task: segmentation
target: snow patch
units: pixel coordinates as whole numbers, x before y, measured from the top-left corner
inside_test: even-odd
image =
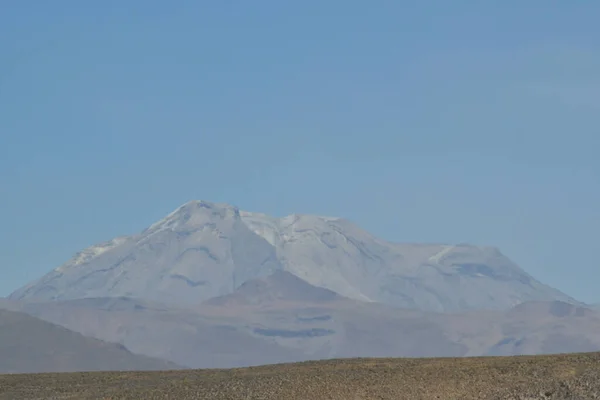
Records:
[[[288,241],[294,238],[294,232],[288,230],[302,219],[310,218],[327,222],[339,220],[339,218],[333,217],[313,216],[293,214],[280,218],[274,217],[264,214],[244,211],[240,211],[240,216],[242,220],[251,231],[267,240],[271,245],[276,246],[281,243]]]
[[[428,261],[435,263],[439,263],[442,257],[449,253],[456,248],[456,246],[450,245],[444,245],[446,246],[442,246],[442,250],[430,257],[429,257]]]
[[[98,244],[87,248],[76,254],[70,261],[55,269],[56,272],[62,272],[70,268],[76,267],[89,262],[93,259],[110,250],[122,244],[128,240],[128,237],[124,236],[125,237],[118,237],[109,241]]]

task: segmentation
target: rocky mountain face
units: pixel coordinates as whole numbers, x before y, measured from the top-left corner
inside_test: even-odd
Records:
[[[172,363],[140,355],[134,355],[121,345],[110,343],[87,337],[59,326],[38,319],[24,313],[0,309],[0,373],[66,372],[75,371],[124,370],[156,370],[181,368]]]
[[[526,301],[559,301],[574,302],[572,298],[539,282],[505,257],[495,248],[464,245],[407,244],[393,243],[377,238],[344,219],[302,215],[293,215],[281,218],[241,211],[231,205],[192,201],[180,207],[165,218],[136,235],[117,238],[81,251],[72,259],[40,279],[14,292],[10,297],[14,300],[49,301],[105,297],[127,297],[183,306],[195,305],[212,298],[232,293],[250,279],[269,276],[276,271],[286,271],[315,286],[328,289],[342,296],[358,300],[427,311],[460,311],[476,309],[506,309]]]

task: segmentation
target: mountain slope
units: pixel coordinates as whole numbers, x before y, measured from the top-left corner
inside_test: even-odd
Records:
[[[114,370],[154,370],[179,368],[174,364],[160,360],[133,354],[122,346],[90,338],[23,313],[0,309],[0,373],[51,372]]]
[[[64,327],[87,336],[113,343],[119,343],[137,354],[168,360],[180,365],[193,368],[218,368],[266,364],[305,360],[309,357],[299,350],[281,346],[277,343],[254,336],[244,329],[243,320],[227,318],[226,314],[216,315],[189,310],[166,307],[128,298],[90,298],[86,299],[35,303],[12,302],[11,308]]]
[[[250,231],[240,218],[238,210],[234,207],[203,202],[189,202],[137,235],[119,238],[85,250],[68,262],[37,281],[11,294],[10,299],[64,300],[91,297],[117,297],[121,296],[143,298],[160,302],[178,304],[196,304],[209,298],[229,293],[250,278],[266,275],[281,267],[274,249],[267,241]]]
[[[91,337],[122,344],[136,353],[169,360],[178,364],[196,368],[234,367],[316,359],[347,357],[421,357],[531,354],[600,350],[600,312],[562,302],[526,302],[506,311],[473,311],[456,314],[445,314],[389,307],[380,303],[364,302],[340,296],[329,290],[313,286],[288,272],[276,271],[270,276],[249,280],[231,294],[211,299],[199,305],[181,309],[129,298],[93,298],[37,303],[13,302],[11,307]]]
[[[244,212],[230,205],[195,201],[186,204],[137,235],[117,238],[80,252],[73,259],[40,279],[14,292],[10,299],[41,301],[79,299],[89,297],[130,297],[177,305],[195,305],[212,298],[232,293],[249,279],[268,276],[274,272],[284,270],[315,286],[325,288],[352,299],[430,311],[457,311],[475,309],[507,309],[524,301],[548,301],[557,300],[576,303],[573,299],[557,290],[544,285],[529,275],[494,248],[465,245],[405,244],[391,243],[373,236],[344,219],[302,215],[274,218],[263,214]]]
[[[327,289],[314,286],[288,272],[279,270],[268,276],[248,280],[231,294],[210,299],[201,304],[182,309],[157,303],[124,297],[90,298],[35,303],[0,299],[0,307],[21,311],[87,336],[122,345],[136,353],[195,368],[222,368],[341,357],[380,357],[387,356],[412,357],[503,355],[557,353],[600,350],[600,313],[591,309],[559,301],[522,303],[506,311],[473,311],[456,314],[443,314],[390,307],[379,303],[359,301],[341,296]],[[77,364],[70,369],[112,369],[116,367]],[[44,344],[43,339],[22,335],[23,341]],[[59,346],[50,342],[47,347],[43,344],[37,354]],[[31,329],[20,326],[19,331],[27,332]],[[39,333],[44,329],[32,328]]]
[[[224,306],[271,306],[275,305],[280,306],[289,303],[326,303],[341,299],[341,296],[330,290],[314,286],[286,271],[276,271],[273,274],[261,279],[251,279],[240,286],[237,290],[230,294],[210,299],[204,303],[205,305]]]
[[[241,212],[242,218],[255,233],[263,237],[276,247],[278,256],[284,268],[314,285],[328,288],[345,296],[361,300],[372,301],[402,307],[436,311],[456,311],[481,308],[490,309],[506,309],[525,301],[542,300],[559,300],[573,302],[572,298],[537,281],[504,256],[496,248],[465,245],[403,244],[391,243],[374,237],[345,219],[294,215],[277,220],[262,214]]]
[[[272,293],[291,293],[308,284],[290,286],[285,280],[264,278],[246,283],[251,287],[259,287],[260,290],[247,291],[243,286],[234,293],[223,297],[218,303],[210,299],[198,312],[215,316],[223,316],[256,336],[275,341],[283,346],[301,349],[316,358],[331,357],[374,357],[390,355],[406,357],[541,354],[600,350],[600,313],[591,309],[559,301],[522,303],[506,311],[474,311],[450,314],[445,314],[389,307],[379,303],[368,303],[342,297],[321,299],[315,295],[297,301],[298,296],[276,296]],[[309,289],[302,290],[309,294]]]

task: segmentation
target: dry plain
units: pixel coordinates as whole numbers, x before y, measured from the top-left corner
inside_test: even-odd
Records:
[[[356,400],[379,399],[517,399],[522,400],[539,399],[584,400],[600,398],[600,353],[564,354],[566,355],[424,359],[353,359],[320,361],[224,370],[192,370],[153,372],[103,372],[85,373],[0,375],[0,399],[146,399],[150,400],[169,399],[283,399],[290,400],[305,399]]]

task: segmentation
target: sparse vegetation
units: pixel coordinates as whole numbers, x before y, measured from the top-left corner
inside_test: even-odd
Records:
[[[569,354],[571,355],[429,359],[354,359],[299,363],[226,370],[194,370],[155,372],[126,372],[0,375],[0,399],[149,399],[215,399],[279,399],[294,400],[303,399],[356,400],[379,399],[439,399],[450,400],[457,399],[535,400],[540,399],[563,400],[586,400],[600,398],[600,353]]]

